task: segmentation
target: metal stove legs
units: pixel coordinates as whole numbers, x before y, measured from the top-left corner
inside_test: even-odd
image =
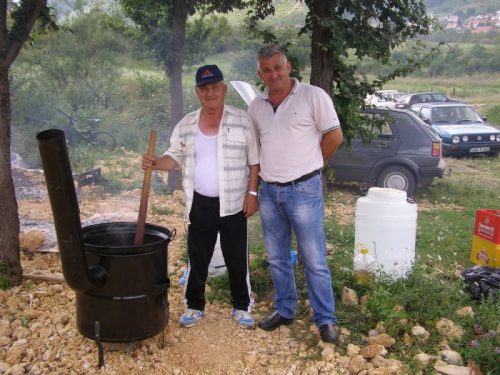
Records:
[[[98,349],[98,367],[99,369],[104,366],[104,352],[100,337],[100,323],[99,321],[95,321],[95,341],[97,345]]]

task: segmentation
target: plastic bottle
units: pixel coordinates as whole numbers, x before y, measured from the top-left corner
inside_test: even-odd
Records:
[[[183,274],[183,275],[179,280],[179,282],[181,285],[185,285],[187,276],[187,269],[184,269]]]
[[[417,221],[417,203],[408,201],[406,192],[394,189],[380,188],[375,188],[368,189],[368,195],[357,199],[355,217],[355,243],[367,248],[372,255],[376,257],[376,270],[385,273],[393,279],[405,278],[407,273],[412,269],[415,257]],[[359,254],[359,249],[355,249],[354,258]]]
[[[361,283],[370,283],[370,276],[374,274],[376,267],[377,263],[375,258],[369,254],[369,251],[367,247],[360,247],[359,254],[355,256],[354,261],[353,272],[355,276],[359,279]]]

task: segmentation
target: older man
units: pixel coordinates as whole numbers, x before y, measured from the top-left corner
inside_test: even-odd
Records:
[[[219,231],[222,252],[228,272],[233,309],[231,315],[241,328],[254,328],[254,320],[250,312],[252,301],[249,278],[247,236],[247,218],[253,215],[258,209],[259,149],[248,115],[242,110],[225,105],[224,100],[227,89],[222,73],[216,65],[207,65],[199,68],[196,74],[196,93],[202,108],[185,116],[175,128],[170,141],[170,147],[162,158],[143,156],[142,168],[169,171],[182,165],[186,200],[186,214],[185,218],[188,223],[188,274],[185,289],[185,298],[187,309],[180,319],[180,327],[193,327],[205,314],[205,287],[209,267]]]
[[[259,327],[269,331],[284,325],[292,324],[298,299],[290,254],[291,244],[291,228],[295,232],[307,278],[309,300],[313,309],[313,318],[323,341],[333,342],[337,340],[335,308],[330,271],[326,262],[326,244],[323,226],[323,201],[321,169],[343,141],[343,137],[338,118],[331,99],[325,91],[317,87],[301,83],[290,77],[291,65],[282,49],[275,45],[261,47],[258,53],[258,75],[267,87],[263,94],[253,100],[248,111],[260,140],[260,200],[259,205],[267,253],[275,288],[275,312],[258,323]]]

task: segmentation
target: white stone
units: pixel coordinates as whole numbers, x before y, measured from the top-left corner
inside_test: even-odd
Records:
[[[417,353],[413,358],[413,360],[417,361],[419,363],[419,367],[421,368],[425,368],[429,363],[432,357],[429,355],[425,353]]]
[[[45,233],[43,231],[35,229],[31,229],[22,233],[19,237],[20,247],[29,251],[32,252],[36,251],[44,242],[46,237]]]
[[[358,355],[361,349],[359,346],[349,343],[346,349],[346,353],[347,353],[349,357],[354,357],[352,356]]]
[[[25,371],[24,367],[20,364],[16,364],[8,369],[5,373],[5,375],[21,375],[25,373]]]
[[[463,308],[456,311],[457,316],[462,317],[468,317],[473,318],[474,316],[474,312],[472,308],[473,307],[467,306]]]
[[[341,300],[344,305],[350,306],[354,306],[358,305],[359,299],[355,290],[349,288],[344,286],[342,290]]]
[[[0,337],[10,337],[10,336],[12,333],[12,328],[10,327],[10,323],[8,320],[4,319],[3,319],[1,320],[0,321]]]
[[[327,347],[325,348],[324,348],[321,354],[323,361],[328,362],[332,361],[334,357],[334,351],[331,347]]]
[[[469,367],[465,367],[454,365],[449,365],[442,361],[437,361],[434,366],[434,369],[439,372],[443,374],[450,375],[471,375],[471,370]]]
[[[417,325],[413,327],[412,326],[411,334],[416,337],[420,341],[426,341],[429,339],[430,335],[430,334],[425,328],[418,325]]]
[[[461,356],[458,352],[450,350],[443,350],[438,352],[439,355],[441,359],[449,364],[458,365],[463,365],[463,360]]]
[[[446,318],[442,318],[436,323],[436,327],[438,331],[449,339],[461,339],[464,333],[465,333],[464,329],[460,326],[455,324],[452,320]]]

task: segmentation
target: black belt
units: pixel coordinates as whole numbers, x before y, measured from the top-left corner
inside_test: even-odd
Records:
[[[309,173],[302,176],[295,180],[288,182],[280,183],[282,182],[265,182],[270,185],[280,186],[282,187],[306,181],[320,173],[320,170],[316,170],[314,171]]]

